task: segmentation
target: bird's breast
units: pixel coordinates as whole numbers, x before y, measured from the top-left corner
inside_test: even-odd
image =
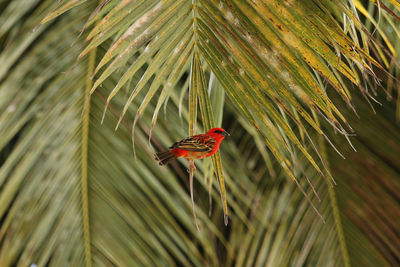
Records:
[[[195,160],[193,159],[199,159],[204,158],[210,156],[208,155],[209,153],[202,152],[188,151],[187,158]]]

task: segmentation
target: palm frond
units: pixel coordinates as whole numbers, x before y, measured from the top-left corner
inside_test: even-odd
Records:
[[[395,95],[397,90],[399,38],[396,18],[377,8],[378,2],[362,5],[357,1],[206,1],[104,0],[97,6],[90,1],[0,1],[0,69],[0,266],[47,266],[121,265],[194,265],[281,266],[290,265],[343,266],[347,261],[342,243],[344,239],[352,266],[399,265],[398,237],[399,199],[399,129],[394,123],[394,104],[390,103],[376,109],[376,116],[363,98],[384,102],[376,90],[377,80],[388,77],[387,95]],[[221,219],[224,211],[210,161],[197,165],[194,182],[196,203],[195,208],[202,231],[198,234],[193,223],[185,161],[177,161],[168,168],[159,168],[151,154],[185,136],[200,118],[196,130],[222,124],[233,136],[222,145],[219,172],[223,172],[231,224],[225,227]],[[325,166],[331,171],[337,183],[334,187],[338,202],[336,215],[329,198],[329,185],[321,177],[321,172],[328,176]],[[325,225],[317,216],[302,193],[287,176],[296,180],[326,220]],[[190,64],[193,60],[197,65],[197,85],[202,84],[196,95],[187,94],[193,87]],[[348,160],[343,160],[332,150],[319,147],[318,138],[332,142]],[[357,154],[345,143],[349,124],[358,135],[352,138]],[[132,151],[132,122],[135,126],[135,160]],[[87,194],[82,194],[83,173],[87,174]],[[397,2],[384,1],[385,5],[398,12]],[[90,108],[83,110],[90,89]],[[343,237],[337,218],[342,220]],[[83,29],[84,41],[77,38]],[[352,106],[362,119],[352,114]],[[334,135],[333,127],[344,135]],[[159,116],[163,106],[166,116]]]

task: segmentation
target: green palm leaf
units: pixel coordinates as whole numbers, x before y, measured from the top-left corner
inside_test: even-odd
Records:
[[[0,207],[0,266],[59,265],[84,266],[222,265],[253,266],[341,266],[350,264],[356,266],[398,265],[400,258],[397,221],[399,217],[399,127],[394,123],[395,105],[383,99],[376,82],[381,79],[388,96],[397,94],[399,35],[396,17],[399,7],[396,1],[372,1],[366,5],[356,1],[178,1],[104,0],[97,5],[91,1],[16,1],[0,1]],[[186,161],[177,161],[167,168],[159,168],[151,155],[187,135],[189,128],[200,132],[215,125],[221,125],[233,135],[221,145],[221,156],[197,165],[195,176],[195,208],[202,231],[198,233],[193,223]],[[227,205],[220,203],[219,186],[225,185]],[[383,108],[374,104],[377,116],[368,105],[369,100],[383,102]],[[310,201],[326,220],[325,225],[311,207]],[[230,222],[226,228],[221,217],[229,212]],[[343,159],[330,147],[329,142],[348,159]],[[358,152],[354,152],[346,141],[350,139]],[[350,126],[358,134],[349,138]],[[338,185],[332,187],[330,172]],[[189,72],[192,60],[197,70]],[[211,179],[215,169],[219,180]],[[132,150],[133,136],[136,159]],[[287,176],[296,181],[303,192]]]

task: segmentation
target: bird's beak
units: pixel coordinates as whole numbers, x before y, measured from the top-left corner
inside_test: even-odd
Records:
[[[230,136],[230,134],[226,131],[225,131],[221,134],[224,136]]]

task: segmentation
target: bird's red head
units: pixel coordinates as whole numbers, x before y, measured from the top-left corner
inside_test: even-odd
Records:
[[[212,137],[217,140],[221,140],[222,141],[225,137],[231,135],[222,128],[211,128],[206,134]]]

